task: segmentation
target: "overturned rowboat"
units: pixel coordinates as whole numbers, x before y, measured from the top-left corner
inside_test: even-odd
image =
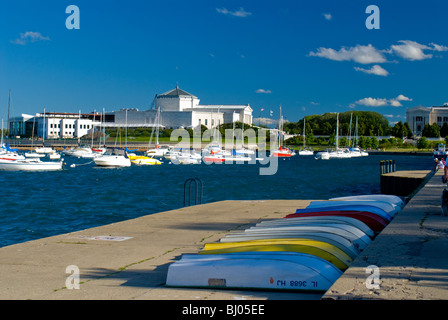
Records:
[[[247,252],[243,253],[237,253],[205,255],[184,254],[180,260],[170,265],[168,271],[166,285],[180,287],[224,288],[231,289],[255,289],[309,291],[323,292],[328,290],[335,281],[342,275],[341,271],[332,264],[325,260],[315,256],[296,252]]]

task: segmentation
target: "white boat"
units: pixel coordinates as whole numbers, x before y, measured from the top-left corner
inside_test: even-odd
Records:
[[[14,160],[21,160],[25,159],[25,156],[18,153],[18,149],[11,149],[8,143],[4,144],[2,142],[0,149],[0,157],[1,159]]]
[[[312,208],[333,207],[337,206],[358,205],[363,205],[376,207],[382,210],[391,217],[394,217],[402,209],[394,206],[388,202],[384,201],[374,200],[335,200],[323,201],[318,200],[316,201],[311,201],[307,207],[308,208]]]
[[[126,151],[122,148],[115,147],[113,148],[107,148],[106,152],[102,155],[95,157],[93,160],[97,166],[106,167],[131,167],[131,161],[127,155]]]
[[[327,291],[338,278],[342,275],[341,271],[328,261],[309,254],[290,252],[247,252],[239,253],[204,255],[183,254],[181,260],[169,265],[166,286],[245,289],[289,290],[320,291]]]
[[[333,151],[330,151],[329,154],[330,159],[335,158],[340,159],[347,158],[351,158],[351,156],[350,152],[346,149],[339,149],[339,148]]]
[[[353,234],[353,239],[358,239],[362,241],[367,245],[371,243],[372,240],[373,239],[360,229],[356,227],[342,223],[310,223],[308,224],[299,224],[283,226],[276,226],[256,227],[252,227],[244,231],[248,233],[253,232],[268,232],[285,231],[290,232],[296,230],[302,230],[304,226],[306,228],[310,227],[315,230],[319,230],[319,228],[323,227],[327,227],[338,228]]]
[[[279,219],[264,221],[259,223],[254,226],[258,227],[279,226],[287,226],[302,225],[306,224],[307,225],[324,224],[341,223],[351,225],[361,230],[372,239],[375,235],[371,228],[367,226],[364,222],[354,218],[342,216],[312,216],[310,217],[301,217],[286,219]]]
[[[57,160],[61,158],[61,154],[57,152],[53,152],[48,154],[49,159],[53,160]]]
[[[50,147],[37,147],[36,149],[35,147],[35,152],[38,153],[49,154],[47,153],[52,153],[55,151]]]
[[[329,200],[336,201],[343,201],[364,200],[383,201],[391,203],[394,207],[404,208],[405,204],[401,198],[397,196],[393,195],[379,194],[369,194],[367,195],[360,195],[341,197],[330,198]]]
[[[202,162],[202,158],[201,154],[196,152],[193,150],[189,150],[187,151],[182,151],[177,154],[177,155],[172,157],[171,159],[174,164],[199,164]]]
[[[45,157],[46,155],[42,153],[32,152],[26,152],[25,155],[26,158],[38,158]]]
[[[86,145],[82,145],[77,147],[71,148],[69,150],[65,150],[63,153],[67,156],[71,156],[81,158],[94,158],[95,155],[90,146]]]
[[[314,155],[314,151],[310,149],[301,149],[303,150],[299,150],[298,153],[299,155],[306,156],[310,156]]]
[[[158,144],[154,146],[154,147],[147,150],[146,153],[148,156],[157,157],[164,157],[169,151],[173,149],[171,146],[167,145],[158,145]]]
[[[304,117],[303,134],[302,133],[303,139],[303,149],[298,151],[298,154],[302,156],[309,156],[314,155],[314,151],[309,148],[306,147],[306,127],[305,125],[306,117]]]
[[[316,161],[317,160],[321,159],[322,160],[329,160],[330,158],[330,156],[329,151],[325,150],[327,151],[318,151],[315,156]]]
[[[31,158],[29,159],[10,160],[4,159],[0,159],[0,170],[15,171],[50,171],[61,170],[63,167],[63,158],[60,162],[42,161],[37,158]]]

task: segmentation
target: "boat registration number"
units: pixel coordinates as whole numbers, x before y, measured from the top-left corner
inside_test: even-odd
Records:
[[[278,287],[285,287],[290,286],[288,287],[303,288],[316,288],[318,285],[318,281],[295,280],[285,281],[287,280],[285,280],[278,280],[277,279],[276,284]]]

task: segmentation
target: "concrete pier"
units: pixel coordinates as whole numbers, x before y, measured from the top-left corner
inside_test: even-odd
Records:
[[[441,172],[436,172],[415,194],[403,210],[354,261],[326,294],[313,295],[290,292],[169,288],[164,286],[169,265],[186,253],[197,253],[205,243],[215,242],[232,230],[245,229],[259,221],[280,218],[308,205],[309,200],[225,201],[195,206],[149,215],[126,221],[0,248],[0,299],[37,300],[240,300],[284,300],[319,299],[340,300],[377,299],[386,300],[409,299],[448,299],[448,217],[441,216],[441,195],[444,188],[441,179]],[[367,289],[366,281],[370,274],[365,271],[368,266],[375,266],[379,271],[379,288]],[[79,289],[71,288],[73,271],[79,268]]]
[[[128,300],[132,299],[147,300],[227,300],[243,299],[247,300],[286,299],[319,299],[321,295],[303,295],[296,293],[280,292],[209,290],[166,288],[164,285],[169,264],[180,258],[183,253],[197,253],[208,242],[216,242],[231,230],[244,229],[262,220],[283,217],[299,208],[308,206],[309,201],[297,200],[268,200],[266,201],[225,201],[195,206],[149,215],[139,218],[109,225],[37,240],[0,248],[0,299],[39,300]],[[68,266],[76,266],[79,270],[79,289],[68,289],[65,282],[74,272]]]
[[[441,215],[441,195],[446,185],[442,184],[441,178],[442,172],[437,172],[419,189],[406,206],[367,248],[358,256],[344,273],[324,295],[322,299],[334,299],[357,300],[361,299],[390,300],[448,300],[448,217]],[[371,281],[365,282],[372,279],[372,273],[366,268],[370,266],[378,267],[379,275],[378,288],[374,288]]]

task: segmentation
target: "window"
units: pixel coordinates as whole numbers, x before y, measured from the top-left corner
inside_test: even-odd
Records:
[[[442,122],[442,117],[440,116],[437,117],[437,122]]]
[[[423,117],[422,116],[418,116],[414,119],[416,119],[416,121],[423,121]]]
[[[207,119],[205,119],[205,124],[207,127]]]

